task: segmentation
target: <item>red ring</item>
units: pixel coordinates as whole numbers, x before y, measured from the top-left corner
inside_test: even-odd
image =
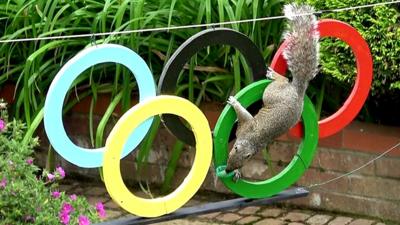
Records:
[[[356,29],[346,23],[337,20],[329,19],[325,19],[318,22],[318,29],[320,33],[320,37],[336,37],[347,43],[351,48],[356,58],[357,74],[355,84],[348,98],[340,109],[329,117],[319,121],[319,137],[322,138],[330,136],[338,132],[353,120],[361,109],[369,93],[371,86],[373,70],[373,66],[372,57],[368,45]],[[275,71],[281,74],[285,74],[287,69],[287,65],[282,53],[286,45],[285,41],[277,51],[272,61],[271,66]],[[299,123],[290,130],[290,135],[297,137],[302,137],[302,125]]]

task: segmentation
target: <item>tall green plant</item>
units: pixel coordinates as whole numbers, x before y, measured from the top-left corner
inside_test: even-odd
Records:
[[[165,0],[160,1],[152,0],[106,0],[102,1],[88,0],[84,1],[66,0],[24,0],[14,1],[8,0],[0,3],[0,25],[5,28],[0,30],[1,40],[31,37],[40,37],[141,29],[227,21],[280,15],[283,0],[257,0],[253,1],[237,0],[199,0],[187,1]],[[157,80],[165,62],[175,49],[188,38],[202,29],[192,29],[170,30],[168,32],[134,33],[126,35],[113,35],[95,38],[47,40],[13,43],[4,43],[0,45],[0,86],[6,83],[16,83],[15,99],[17,103],[12,106],[15,116],[26,121],[30,129],[27,135],[32,135],[43,116],[42,109],[48,87],[61,66],[78,52],[89,45],[105,43],[117,43],[133,49],[143,57],[153,72],[155,79]],[[243,57],[236,51],[226,46],[214,46],[199,52],[183,72],[177,86],[177,93],[200,105],[202,101],[209,100],[225,101],[228,95],[238,90],[252,81],[250,72]],[[116,103],[121,103],[123,113],[131,107],[132,92],[136,92],[137,86],[134,78],[127,69],[119,65],[105,64],[90,68],[78,77],[67,94],[64,110],[66,112],[81,99],[87,96],[93,96],[92,109],[96,103],[96,95],[101,94],[111,94],[111,104],[98,127],[93,127],[93,117],[90,113],[90,129],[93,145],[100,146],[104,144],[104,126],[109,122]],[[236,24],[226,26],[247,34],[260,48],[267,63],[271,59],[273,50],[280,43],[282,20]]]

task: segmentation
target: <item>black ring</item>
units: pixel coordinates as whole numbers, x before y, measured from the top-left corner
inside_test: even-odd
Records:
[[[178,77],[186,62],[195,54],[206,47],[219,44],[231,46],[239,50],[246,60],[247,64],[250,66],[254,81],[265,78],[267,68],[260,50],[246,35],[231,29],[225,28],[212,28],[200,32],[192,36],[181,45],[168,60],[161,74],[158,85],[158,94],[175,94]],[[193,134],[182,122],[176,115],[162,115],[162,121],[169,131],[180,140],[191,146],[195,146],[195,139]]]

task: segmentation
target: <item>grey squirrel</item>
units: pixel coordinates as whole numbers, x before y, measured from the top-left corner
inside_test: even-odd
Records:
[[[317,20],[312,7],[307,5],[288,4],[284,6],[284,13],[288,20],[288,29],[284,35],[284,38],[288,43],[282,54],[286,60],[292,75],[292,82],[272,70],[267,73],[267,77],[274,79],[266,88],[263,94],[263,106],[260,110],[254,117],[231,95],[227,102],[233,107],[238,117],[238,127],[236,133],[236,140],[232,149],[229,154],[226,170],[227,173],[234,171],[234,181],[240,178],[240,169],[246,161],[247,161],[259,151],[266,148],[274,139],[286,132],[299,121],[302,113],[304,96],[310,80],[314,78],[318,71],[319,51],[319,33],[317,30]]]

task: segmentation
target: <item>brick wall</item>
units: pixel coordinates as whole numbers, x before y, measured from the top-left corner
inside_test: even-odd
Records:
[[[381,218],[400,221],[400,148],[390,154],[372,163],[356,173],[331,183],[311,189],[311,194],[307,197],[289,202],[301,206],[366,215]],[[298,181],[298,185],[307,186],[325,181],[344,174],[364,164],[400,141],[400,127],[390,127],[354,122],[337,134],[320,141],[318,150],[311,167],[306,172],[302,178]],[[149,165],[146,171],[140,179],[155,184],[161,184],[164,178],[165,170],[174,140],[173,136],[163,129],[159,133],[154,144],[149,160]],[[291,160],[298,147],[298,140],[289,137],[284,135],[270,147],[269,151],[273,159],[273,168],[279,171]],[[85,114],[74,113],[64,119],[69,134],[76,144],[89,148],[90,142],[88,132],[87,118]],[[271,176],[271,168],[267,168],[266,163],[260,153],[248,165],[243,168],[243,176],[255,179],[264,179]],[[178,186],[190,169],[193,159],[195,150],[190,148],[184,151],[179,163],[179,167],[174,184]],[[136,175],[136,165],[134,161],[135,154],[131,154],[121,161],[121,170],[126,182],[135,182],[139,179]],[[211,169],[201,189],[215,191],[223,193],[231,193],[213,176],[213,169]],[[98,178],[98,169],[81,169],[63,160],[59,159],[58,163],[66,167],[67,172]],[[208,105],[202,109],[208,115],[212,128],[218,116],[221,106],[215,105]],[[38,162],[44,166],[47,141],[41,131],[43,151],[38,151]],[[85,112],[79,104],[75,112]],[[100,115],[105,107],[95,108]]]

